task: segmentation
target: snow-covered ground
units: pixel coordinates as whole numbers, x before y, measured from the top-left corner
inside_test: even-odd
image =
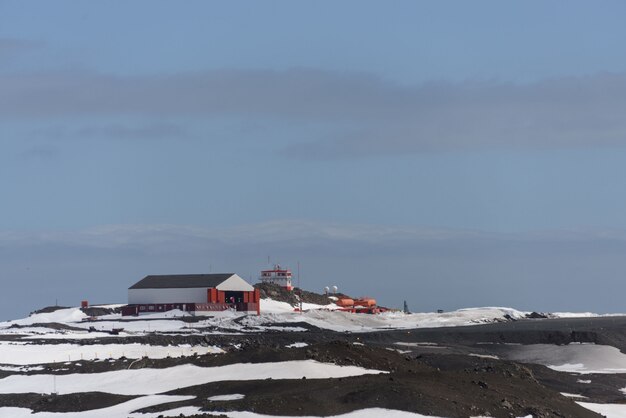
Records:
[[[208,398],[209,401],[215,401],[213,402],[222,401],[227,401],[244,399],[246,395],[240,394],[229,394],[227,395],[216,395]]]
[[[603,345],[571,343],[567,345],[534,344],[530,345],[509,346],[507,353],[507,358],[516,361],[541,364],[557,371],[585,374],[596,373],[604,374],[621,373],[626,373],[626,355],[616,348],[611,346]]]
[[[403,411],[378,408],[371,408],[354,411],[346,414],[336,415],[327,418],[408,418],[440,418],[440,417],[420,415],[420,414]],[[228,414],[229,418],[278,418],[277,416],[266,415],[249,412],[245,412],[229,411]],[[286,416],[281,416],[280,418],[318,418],[320,417],[304,416],[294,417]]]
[[[226,380],[236,380],[240,381],[269,379],[298,379],[335,378],[370,374],[387,373],[379,370],[372,370],[354,366],[341,366],[329,363],[322,363],[312,360],[299,360],[274,363],[241,363],[209,368],[187,364],[161,369],[144,368],[140,369],[120,370],[91,374],[87,373],[58,375],[39,374],[33,375],[13,375],[0,379],[0,393],[51,393],[55,389],[58,394],[65,394],[98,391],[116,394],[139,395],[158,394],[179,388]]]
[[[188,345],[172,346],[156,346],[136,343],[122,344],[102,344],[88,345],[66,344],[33,344],[20,341],[0,341],[0,363],[14,365],[26,365],[72,361],[106,359],[125,357],[131,359],[135,359],[143,357],[156,358],[177,357],[222,353],[221,348],[210,346],[192,346]]]
[[[603,415],[608,418],[626,418],[626,404],[603,404],[584,402],[576,402],[580,405],[585,408]]]
[[[191,415],[201,413],[206,413],[210,415],[219,415],[223,412],[202,412],[196,407],[182,407],[162,412],[141,414],[131,412],[138,409],[170,402],[185,400],[191,397],[180,396],[152,395],[139,398],[110,407],[91,411],[66,413],[58,413],[42,412],[31,415],[32,410],[23,408],[0,408],[0,418],[59,418],[63,417],[72,418],[104,418],[119,417],[142,418],[156,418],[160,416],[168,416]],[[402,411],[377,408],[372,408],[354,411],[350,413],[328,417],[331,418],[438,418],[433,416],[425,416],[420,414]],[[320,418],[302,416],[296,417],[264,415],[250,412],[229,411],[227,415],[231,418]]]
[[[65,412],[61,413],[45,412],[40,412],[33,415],[31,410],[24,408],[4,407],[0,408],[0,418],[98,418],[129,417],[156,418],[162,413],[144,414],[130,414],[136,410],[166,403],[193,399],[193,396],[150,395],[141,397],[109,407],[105,408],[80,412]],[[186,411],[190,414],[197,413],[197,407]]]
[[[70,338],[74,339],[101,338],[111,336],[106,332],[116,328],[123,328],[120,336],[139,335],[154,332],[181,333],[206,333],[207,328],[219,329],[221,334],[229,331],[233,333],[279,329],[289,331],[305,331],[305,329],[297,326],[290,328],[283,326],[287,322],[304,322],[320,328],[342,332],[365,332],[384,329],[398,329],[458,326],[480,324],[524,318],[527,313],[510,308],[495,307],[472,308],[440,313],[415,313],[407,314],[397,311],[390,311],[375,315],[350,313],[338,311],[335,304],[325,305],[303,304],[304,312],[296,312],[290,304],[269,299],[261,299],[261,315],[230,311],[220,312],[212,312],[199,321],[190,323],[178,319],[192,314],[176,310],[168,312],[148,314],[137,317],[123,317],[119,314],[111,314],[98,317],[96,321],[88,321],[88,317],[78,308],[61,309],[51,313],[34,314],[26,318],[10,321],[0,322],[0,335],[13,334],[22,334],[34,339]],[[569,313],[551,314],[552,317],[586,317],[599,315],[587,313],[577,314]],[[82,330],[52,329],[41,325],[58,323]],[[104,305],[108,308],[116,307],[121,305]],[[280,328],[273,327],[275,323],[281,324]],[[23,328],[11,327],[17,324]]]
[[[180,396],[152,395],[139,398],[110,407],[91,411],[66,413],[58,413],[42,412],[31,415],[32,410],[23,408],[0,408],[0,418],[58,418],[62,417],[73,418],[104,418],[115,417],[146,418],[156,418],[160,416],[168,416],[191,415],[201,413],[212,415],[221,415],[223,412],[202,412],[196,407],[183,407],[156,413],[131,413],[135,410],[151,406],[187,399],[191,397]],[[403,411],[378,408],[370,408],[355,411],[345,414],[332,416],[327,418],[442,418]],[[320,418],[309,416],[300,416],[296,417],[268,415],[242,411],[228,411],[229,418]]]

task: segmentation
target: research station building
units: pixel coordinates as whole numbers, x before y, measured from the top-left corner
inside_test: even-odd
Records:
[[[150,275],[143,278],[128,289],[128,305],[122,309],[122,315],[136,315],[146,313],[164,312],[175,309],[190,312],[223,311],[229,309],[240,311],[253,311],[260,314],[260,292],[236,274],[231,273],[215,274],[161,275]]]

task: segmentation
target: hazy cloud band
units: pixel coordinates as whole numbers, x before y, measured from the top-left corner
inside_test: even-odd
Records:
[[[94,116],[112,117],[133,115],[157,120],[163,117],[217,118],[226,116],[242,119],[271,119],[277,129],[303,122],[324,125],[324,134],[317,140],[292,144],[282,151],[295,158],[315,159],[440,151],[459,151],[492,148],[556,148],[578,146],[626,146],[626,74],[599,74],[594,76],[553,79],[531,84],[519,84],[492,82],[430,83],[413,86],[403,85],[368,74],[295,69],[290,71],[225,70],[163,76],[145,76],[125,77],[86,72],[12,75],[0,75],[0,89],[4,98],[0,103],[0,118],[44,118]],[[127,129],[118,129],[120,135],[128,137]],[[117,130],[113,129],[106,134],[115,136]]]

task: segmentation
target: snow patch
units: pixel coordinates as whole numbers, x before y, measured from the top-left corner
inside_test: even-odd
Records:
[[[306,347],[310,344],[308,344],[304,342],[297,342],[284,346],[287,348],[301,348]]]
[[[403,411],[378,408],[370,408],[353,411],[349,413],[338,415],[330,416],[327,418],[379,418],[383,417],[388,418],[440,418],[442,417],[428,416],[415,413]],[[278,418],[278,416],[260,414],[252,412],[238,411],[228,411],[228,416],[231,418]],[[281,414],[280,418],[318,418],[320,417],[306,416],[300,416],[296,417],[290,416],[282,416]],[[221,412],[208,412],[208,414],[218,414]]]
[[[61,417],[68,418],[97,418],[130,417],[155,418],[163,413],[162,412],[149,414],[132,414],[133,411],[144,408],[161,404],[186,400],[193,399],[194,396],[153,395],[152,395],[138,398],[109,407],[99,409],[77,412],[65,412],[61,413],[45,412],[39,412],[34,414],[32,410],[26,408],[0,407],[0,418],[57,418]]]
[[[470,353],[469,356],[471,356],[481,358],[492,359],[496,360],[500,360],[501,359],[497,356],[493,355],[486,355],[482,354]]]
[[[41,364],[59,362],[116,358],[124,357],[134,359],[146,356],[150,358],[158,358],[175,357],[221,353],[224,351],[217,347],[191,346],[184,347],[176,346],[155,346],[136,343],[128,344],[103,344],[89,345],[67,344],[51,344],[47,345],[35,344],[27,344],[23,342],[4,342],[0,343],[0,356],[5,364],[17,365]]]
[[[626,355],[622,353],[615,347],[604,345],[571,343],[563,346],[544,344],[536,344],[520,346],[512,346],[506,354],[507,358],[514,361],[542,364],[556,371],[585,374],[597,373],[602,374],[626,373]]]
[[[562,395],[566,397],[573,398],[583,399],[587,399],[587,397],[583,395],[577,394],[573,394],[569,393],[561,392],[561,396]]]
[[[207,399],[210,401],[227,401],[244,399],[246,395],[240,394],[228,394],[226,395],[220,395],[212,396]]]
[[[353,366],[340,366],[328,363],[322,363],[312,360],[267,363],[243,363],[207,368],[188,364],[162,369],[153,369],[149,368],[113,371],[91,374],[69,374],[56,376],[47,374],[27,375],[13,375],[0,379],[0,393],[51,393],[55,383],[57,393],[64,394],[95,391],[131,395],[144,395],[161,393],[180,388],[213,382],[229,380],[247,381],[269,379],[334,378],[383,373],[388,373],[378,370],[374,370]]]
[[[605,416],[611,418],[626,418],[626,404],[602,404],[583,402],[577,402],[579,405],[587,409]]]

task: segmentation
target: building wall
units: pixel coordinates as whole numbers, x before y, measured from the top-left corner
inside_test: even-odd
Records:
[[[230,278],[219,284],[216,288],[223,291],[254,291],[254,287],[247,282],[239,276],[237,274],[233,274]]]
[[[179,303],[207,303],[207,287],[201,288],[178,288],[156,289],[128,289],[128,304],[156,304]]]

